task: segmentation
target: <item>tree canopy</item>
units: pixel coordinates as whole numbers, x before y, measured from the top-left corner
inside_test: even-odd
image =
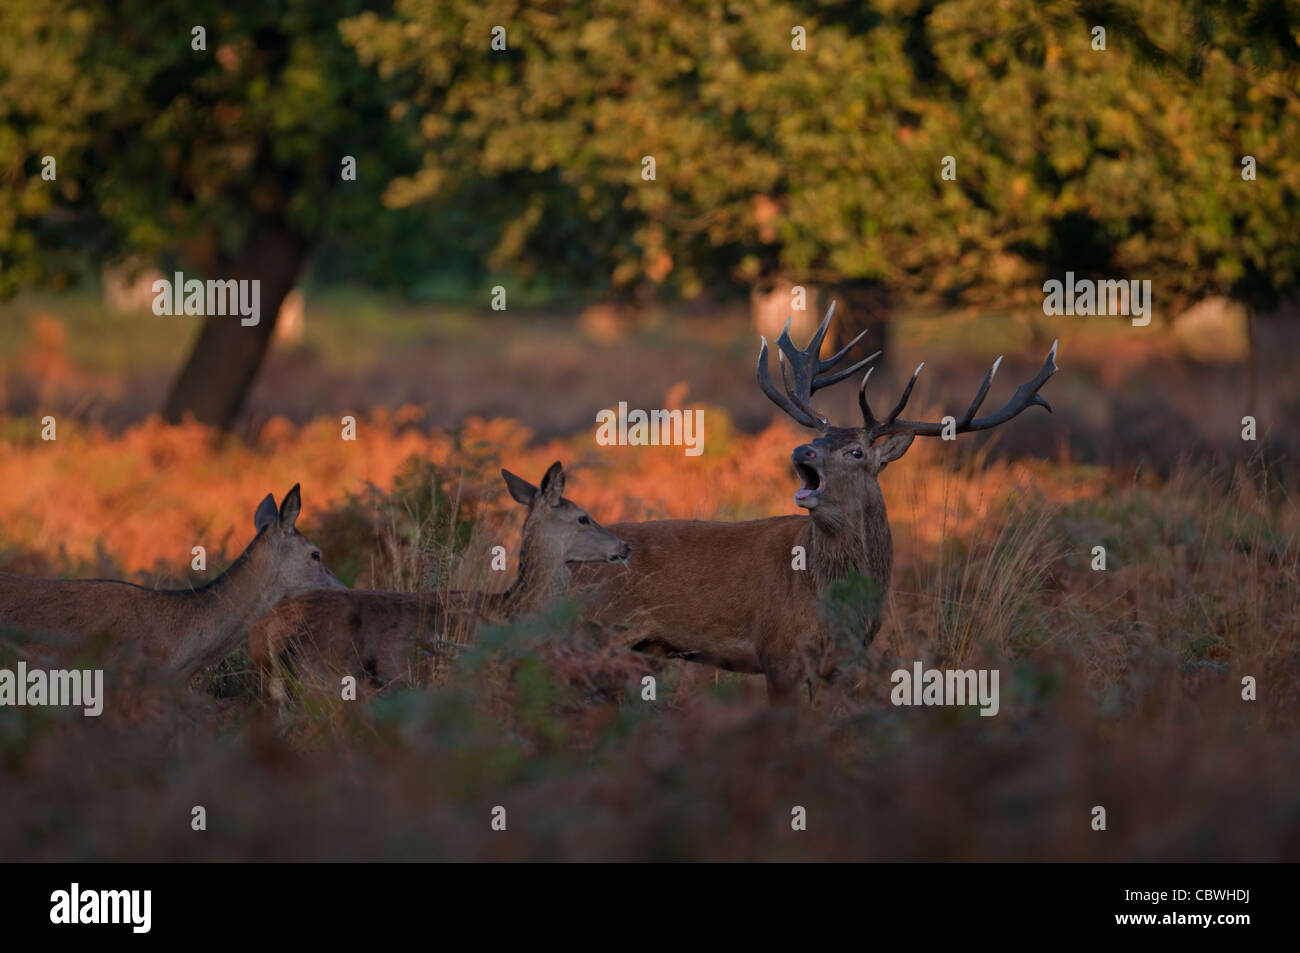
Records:
[[[499,265],[534,271],[567,268],[609,275],[616,284],[648,279],[693,295],[714,282],[749,282],[770,271],[826,284],[864,278],[919,298],[1007,303],[1037,298],[1044,278],[1061,271],[1156,276],[1157,299],[1173,308],[1212,292],[1268,304],[1296,282],[1297,249],[1285,236],[1300,233],[1300,166],[1288,144],[1298,140],[1294,31],[1273,12],[1207,3],[1079,3],[1033,0],[823,4],[808,10],[777,0],[727,7],[682,0],[590,0],[576,4],[399,2],[392,19],[365,13],[343,27],[366,61],[408,80],[405,103],[420,113],[424,150],[420,171],[392,183],[390,202],[421,203],[486,177],[508,192],[514,213],[501,221],[494,254]],[[491,50],[493,28],[505,27],[505,49]],[[1254,157],[1255,179],[1242,178],[1245,156]],[[655,159],[655,179],[642,177],[644,157]]]

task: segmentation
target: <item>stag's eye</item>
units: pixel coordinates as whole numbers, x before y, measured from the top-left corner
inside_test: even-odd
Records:
[[[857,459],[861,459],[863,455],[861,448],[857,447],[853,447],[849,452],[851,456]]]
[[[590,520],[588,516],[584,514],[579,518],[578,522],[583,525],[587,525],[590,524]]]
[[[311,554],[311,559],[316,562],[321,562],[321,553],[318,551],[313,551]]]

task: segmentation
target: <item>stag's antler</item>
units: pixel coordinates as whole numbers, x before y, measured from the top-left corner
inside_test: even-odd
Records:
[[[829,373],[866,334],[866,329],[829,359],[819,360],[819,352],[833,315],[836,304],[832,301],[821,324],[804,350],[796,349],[789,335],[790,318],[777,340],[785,393],[781,393],[772,382],[768,370],[768,342],[763,337],[757,368],[758,383],[768,398],[801,425],[821,430],[829,426],[829,421],[811,407],[811,396],[818,390],[842,380],[855,372],[879,355],[878,351],[840,371]]]
[[[986,375],[973,401],[963,416],[955,421],[955,434],[989,429],[1006,422],[1031,406],[1038,405],[1052,411],[1050,403],[1037,392],[1058,369],[1055,363],[1059,340],[1053,345],[1042,367],[1034,378],[1020,385],[1009,402],[998,411],[978,419],[974,416],[984,400],[1002,359],[998,358]],[[864,376],[859,392],[859,402],[870,439],[891,434],[910,433],[920,436],[937,436],[942,434],[944,425],[940,423],[901,420],[897,417],[904,409],[924,362],[913,374],[896,405],[884,420],[877,419],[871,411],[866,396],[866,389],[871,369]]]

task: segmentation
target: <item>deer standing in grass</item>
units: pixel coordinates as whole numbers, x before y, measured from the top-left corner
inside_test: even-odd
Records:
[[[833,371],[862,335],[825,361],[818,356],[834,310],[834,302],[805,350],[796,349],[789,336],[789,322],[777,340],[785,392],[773,385],[767,366],[768,344],[763,338],[758,364],[758,383],[764,394],[796,422],[817,432],[816,438],[794,449],[791,460],[802,483],[793,500],[809,514],[736,522],[670,520],[614,524],[609,528],[631,544],[630,575],[613,575],[595,568],[580,570],[575,584],[588,590],[587,618],[603,629],[624,630],[627,643],[633,649],[710,664],[726,670],[764,674],[772,703],[790,702],[811,675],[834,673],[809,671],[810,650],[824,646],[827,633],[818,610],[832,583],[862,576],[879,596],[871,603],[862,636],[868,643],[878,630],[893,563],[892,539],[878,477],[882,470],[905,453],[916,436],[942,436],[944,424],[900,419],[921,368],[912,376],[895,407],[882,419],[875,416],[866,398],[869,368],[858,391],[863,426],[838,428],[811,407],[812,394],[848,376],[878,355],[874,354],[843,370]],[[993,364],[966,413],[955,420],[949,432],[962,433],[994,428],[1034,405],[1052,408],[1037,392],[1055,371],[1056,343],[1036,377],[1020,386],[1005,407],[984,417],[975,417],[1002,359]],[[806,570],[794,569],[796,546],[806,555]]]
[[[31,636],[58,635],[85,638],[106,636],[113,645],[137,645],[144,656],[174,671],[184,680],[226,655],[246,633],[250,624],[273,608],[284,597],[315,589],[346,588],[323,564],[320,551],[294,527],[301,505],[299,484],[294,486],[277,509],[273,495],[266,496],[253,515],[257,536],[227,570],[210,583],[196,589],[154,590],[118,580],[52,580],[0,574],[0,629],[15,630]]]
[[[422,594],[376,591],[312,592],[284,601],[249,631],[250,654],[269,685],[269,694],[282,705],[286,701],[284,661],[287,655],[298,679],[316,689],[338,691],[345,675],[376,688],[410,680],[421,650],[440,644],[451,629],[470,627],[483,620],[508,620],[536,612],[568,591],[571,574],[566,562],[625,562],[629,546],[563,495],[565,477],[559,461],[548,469],[539,488],[505,469],[501,471],[511,497],[528,508],[522,531],[517,577],[509,588],[499,593],[457,592]]]

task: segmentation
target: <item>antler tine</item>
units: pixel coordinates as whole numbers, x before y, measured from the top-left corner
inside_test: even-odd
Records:
[[[1056,339],[1045,360],[1044,364],[1034,379],[1018,388],[1016,397],[1020,395],[1020,390],[1032,386],[1032,398],[1029,402],[1030,405],[1036,405],[1044,407],[1050,413],[1054,412],[1051,404],[1037,392],[1049,378],[1059,370],[1055,362],[1060,340]]]
[[[789,369],[793,374],[792,382],[783,365],[783,377],[792,400],[804,395],[810,398],[813,391],[812,382],[816,361],[816,351],[812,350],[812,341],[808,349],[800,350],[794,345],[789,333],[791,319],[787,318],[785,326],[777,341],[780,350],[778,357],[788,359]],[[814,342],[820,337],[816,332],[813,337]]]
[[[881,426],[882,430],[886,430],[897,420],[898,416],[906,406],[918,377],[924,366],[923,361],[913,373],[899,400]]]
[[[834,314],[836,303],[833,299],[822,321],[805,348],[800,351],[789,336],[790,318],[788,318],[778,342],[783,353],[788,356],[796,371],[796,382],[802,385],[806,382],[809,397],[818,390],[844,379],[878,356],[878,352],[833,375],[817,378],[819,374],[823,375],[841,361],[858,342],[871,330],[866,328],[828,360],[819,360],[820,350]]]
[[[854,339],[844,346],[830,358],[820,361],[818,365],[818,373],[823,373],[830,370],[841,360],[848,354],[850,350],[862,340],[869,333],[870,327],[861,331]]]
[[[858,396],[859,404],[864,420],[865,426],[869,433],[874,434],[880,423],[871,410],[866,395],[866,388],[871,375],[875,368],[873,367],[868,369],[861,382]]]
[[[816,420],[819,427],[823,428],[829,425],[829,421],[812,407],[808,399],[802,395],[806,394],[811,395],[813,388],[810,380],[805,387],[800,368],[793,368],[794,380],[791,379],[792,369],[783,352],[778,351],[778,357],[787,394],[790,400],[801,410]]]
[[[819,355],[822,344],[834,314],[836,302],[832,300],[823,319],[809,343],[805,351],[815,356]]]
[[[790,336],[791,318],[787,319],[777,342],[785,393],[780,394],[771,380],[767,367],[767,343],[764,337],[760,352],[759,383],[765,394],[785,412],[803,425],[823,429],[829,425],[829,421],[811,406],[811,397],[816,391],[846,378],[879,356],[877,352],[840,371],[830,372],[865,335],[865,330],[828,360],[822,360],[818,356],[835,311],[836,302],[832,301],[823,319],[804,349],[795,346]]]
[[[975,414],[984,401],[993,378],[996,374],[1004,357],[999,356],[986,375],[974,399],[958,425],[968,425],[974,418]]]
[[[1051,404],[1037,392],[1058,369],[1055,360],[1059,346],[1059,339],[1053,345],[1043,365],[1034,378],[1020,385],[1008,403],[992,414],[979,418],[973,416],[983,402],[993,378],[1001,363],[1000,357],[986,375],[974,400],[962,419],[955,422],[955,432],[960,433],[989,429],[1006,422],[1032,406],[1041,406],[1051,412]],[[873,438],[894,433],[911,433],[918,436],[937,436],[943,434],[943,423],[937,423],[896,419],[906,402],[916,378],[914,374],[895,410],[883,423],[872,424],[873,418],[867,418],[867,427]],[[864,415],[868,413],[863,395]]]
[[[813,387],[814,391],[838,382],[854,374],[871,361],[880,356],[882,352],[878,350],[852,365],[834,374],[813,380]],[[854,343],[867,333],[864,331]],[[840,354],[848,350],[847,346]]]
[[[866,395],[866,390],[869,379],[874,368],[869,369],[864,376],[859,389],[859,403],[864,419],[865,427],[873,436],[887,432],[890,425],[896,420],[898,415],[905,408],[920,372],[924,366],[923,361],[913,374],[904,390],[900,399],[884,421],[877,419],[871,410]]]
[[[787,393],[792,399],[797,392],[797,381],[792,380],[790,363],[786,358],[783,351],[778,350],[777,355],[783,383]]]
[[[819,427],[819,422],[810,415],[791,402],[788,397],[776,388],[771,379],[768,369],[768,343],[763,336],[757,367],[757,379],[760,387],[766,396],[781,409],[803,426],[815,428]]]

